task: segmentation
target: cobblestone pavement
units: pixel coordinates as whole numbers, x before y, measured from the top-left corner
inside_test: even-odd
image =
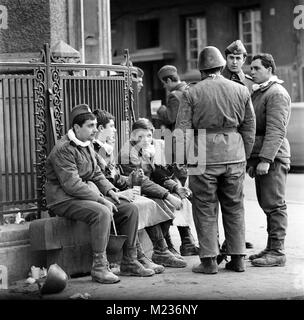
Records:
[[[287,201],[288,206],[289,222],[286,244],[287,263],[285,267],[261,268],[251,266],[250,262],[246,260],[246,272],[238,273],[225,270],[225,262],[220,265],[219,274],[213,275],[196,274],[191,271],[192,266],[200,261],[197,256],[185,257],[188,264],[186,268],[178,269],[166,268],[165,273],[147,278],[127,277],[122,277],[119,283],[111,285],[103,285],[92,282],[89,276],[69,280],[67,287],[59,294],[44,296],[43,299],[67,299],[76,293],[90,293],[91,299],[110,300],[169,300],[173,299],[184,300],[207,300],[212,299],[230,300],[235,299],[239,300],[290,299],[304,299],[304,196],[304,174],[290,174],[288,182]],[[265,217],[255,198],[253,181],[246,177],[245,188],[246,230],[246,240],[254,243],[254,249],[247,250],[247,257],[254,252],[262,250],[266,243],[266,232]],[[0,290],[0,299],[40,299],[36,285],[27,286],[22,281],[8,290]],[[172,233],[177,248],[179,246],[179,238],[177,229],[173,226]],[[223,240],[223,231],[220,223],[220,236]]]

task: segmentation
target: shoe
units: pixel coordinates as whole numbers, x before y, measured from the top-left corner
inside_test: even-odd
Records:
[[[229,270],[237,272],[244,272],[245,270],[244,256],[242,255],[231,255],[231,261],[227,263],[226,263],[225,267],[228,271]]]
[[[199,248],[197,247],[193,244],[183,244],[180,246],[180,250],[181,256],[187,256],[198,255],[199,253]]]
[[[146,277],[151,276],[155,274],[154,270],[145,268],[137,259],[137,248],[135,247],[129,247],[123,255],[120,266],[120,275],[123,276],[135,276]]]
[[[183,259],[182,257],[174,247],[168,247],[168,250],[178,259],[183,260]]]
[[[120,265],[117,263],[110,263],[110,268],[111,272],[115,274],[116,275],[120,275]]]
[[[249,258],[250,261],[255,260],[255,259],[263,257],[266,253],[267,254],[268,251],[269,253],[269,249],[267,248],[266,248],[260,252],[256,254],[250,255]]]
[[[155,274],[159,274],[164,272],[165,271],[165,267],[162,265],[154,263],[152,260],[145,256],[140,257],[142,258],[138,258],[138,260],[145,268],[154,270]]]
[[[195,246],[195,242],[189,226],[178,226],[178,230],[180,235],[181,240],[181,244],[180,249],[181,256],[185,256],[198,255],[199,253],[199,248]]]
[[[252,249],[254,247],[252,243],[250,242],[245,242],[245,245],[246,249]]]
[[[181,268],[183,268],[187,266],[187,263],[182,259],[178,259],[172,252],[167,249],[163,251],[154,250],[153,254],[152,255],[152,260],[154,263],[162,265],[166,267]]]
[[[257,258],[251,261],[251,262],[253,266],[262,267],[268,267],[281,266],[281,267],[285,266],[286,261],[286,257],[283,253],[283,255],[272,254],[270,250],[268,253],[259,258]]]
[[[197,273],[211,274],[215,274],[218,273],[218,266],[216,261],[216,257],[210,257],[206,258],[201,258],[201,262],[199,265],[195,266],[192,268],[192,272]]]
[[[105,253],[101,252],[102,253],[94,253],[93,256],[93,263],[92,267],[91,272],[92,281],[95,281],[100,283],[109,284],[116,283],[120,281],[119,277],[110,271],[109,264]]]

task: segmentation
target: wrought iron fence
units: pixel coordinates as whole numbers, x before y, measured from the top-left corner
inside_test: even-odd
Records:
[[[119,140],[118,148],[126,141],[130,124],[138,116],[137,95],[137,69],[130,66],[128,54],[126,51],[126,66],[81,64],[75,63],[65,63],[51,56],[49,47],[47,44],[42,52],[40,61],[25,63],[0,63],[0,225],[4,214],[14,213],[18,211],[36,212],[38,218],[42,210],[46,210],[46,205],[44,193],[45,173],[45,164],[47,156],[54,144],[69,129],[69,112],[76,104],[87,103],[92,110],[100,108],[111,112],[116,119]]]

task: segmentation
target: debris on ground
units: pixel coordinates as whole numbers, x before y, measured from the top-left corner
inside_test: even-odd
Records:
[[[75,299],[73,300],[80,299],[87,300],[92,297],[91,296],[89,293],[83,293],[85,294],[79,293],[77,293],[69,297],[69,299]]]

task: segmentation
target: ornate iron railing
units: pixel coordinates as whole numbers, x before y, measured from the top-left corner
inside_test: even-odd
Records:
[[[20,211],[33,212],[40,216],[41,211],[46,210],[46,205],[44,192],[45,176],[45,164],[47,156],[54,144],[69,129],[69,111],[76,105],[80,103],[87,103],[92,110],[100,108],[111,112],[116,118],[119,139],[118,148],[125,142],[130,124],[138,116],[138,107],[134,102],[134,95],[137,95],[137,69],[130,66],[128,52],[126,52],[126,66],[69,63],[51,57],[49,45],[45,45],[41,53],[41,58],[37,61],[26,63],[0,63],[0,206],[0,225],[4,215]]]

